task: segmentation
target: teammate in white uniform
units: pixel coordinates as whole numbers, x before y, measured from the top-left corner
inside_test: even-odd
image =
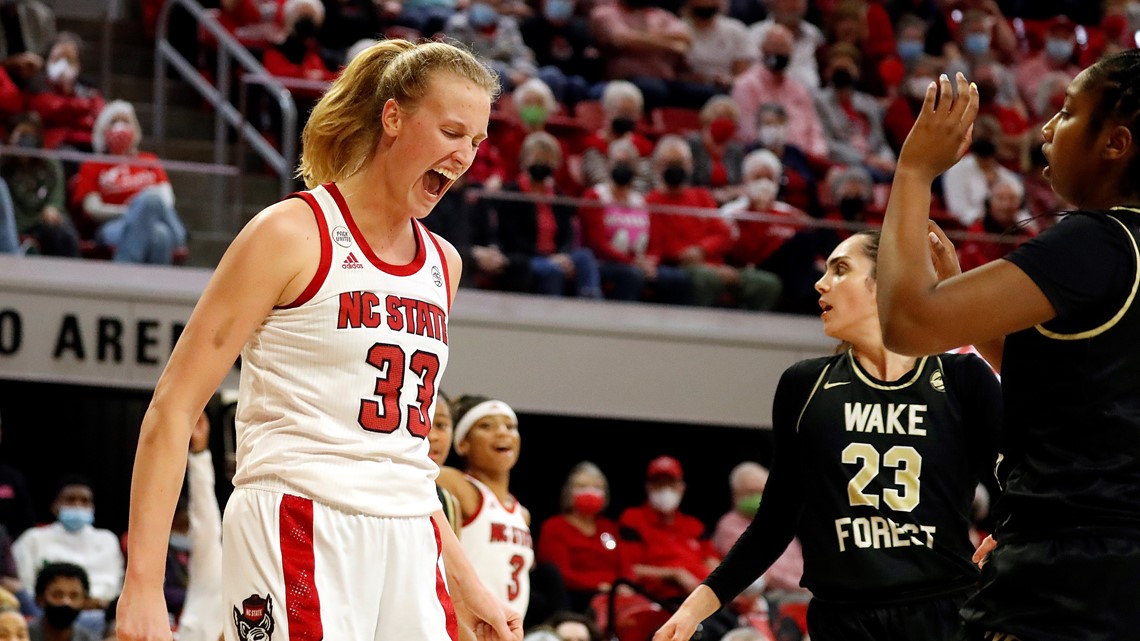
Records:
[[[529,513],[509,491],[510,472],[518,460],[521,443],[518,430],[518,420],[513,410],[504,402],[476,396],[466,396],[456,400],[454,408],[456,421],[454,430],[455,452],[464,458],[466,473],[445,466],[438,482],[457,497],[464,517],[460,541],[478,575],[492,593],[525,616],[530,597],[530,572],[535,562]]]
[[[486,132],[491,102],[499,86],[494,74],[467,52],[447,44],[387,40],[370,47],[352,61],[314,109],[305,128],[300,172],[311,189],[265,209],[242,230],[220,262],[168,363],[142,425],[133,479],[128,574],[119,604],[118,636],[130,641],[171,639],[161,588],[165,547],[192,424],[239,354],[242,358],[235,492],[226,507],[223,528],[226,641],[352,639],[455,640],[458,613],[482,639],[521,640],[521,619],[484,588],[440,510],[426,441],[441,375],[447,362],[447,314],[462,270],[458,252],[415,220],[427,215],[456,178],[468,169]]]

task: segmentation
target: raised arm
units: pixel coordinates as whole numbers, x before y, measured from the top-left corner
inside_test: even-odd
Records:
[[[1047,298],[1023,271],[1006,260],[998,260],[940,282],[930,259],[928,223],[932,181],[964,155],[969,146],[978,105],[977,90],[958,73],[958,98],[954,100],[950,79],[945,76],[928,88],[920,115],[903,146],[884,221],[878,264],[878,304],[885,345],[894,352],[914,355],[931,354],[967,344],[982,344],[1051,319],[1056,314]]]
[[[274,205],[254,218],[231,244],[199,300],[161,376],[141,426],[132,479],[126,582],[118,605],[118,637],[125,641],[169,640],[171,636],[162,590],[165,568],[165,557],[172,517],[186,467],[188,442],[194,425],[207,402],[234,363],[247,339],[276,305],[286,304],[297,298],[317,270],[320,253],[317,224],[311,210],[301,200],[290,200]]]

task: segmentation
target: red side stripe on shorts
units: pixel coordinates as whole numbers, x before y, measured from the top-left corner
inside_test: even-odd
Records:
[[[446,626],[449,638],[453,641],[458,641],[458,629],[457,620],[453,604],[446,586],[438,561],[438,557],[442,555],[441,535],[434,519],[428,519],[432,522],[437,548],[436,585],[436,593],[445,614]]]
[[[324,636],[320,613],[320,601],[315,582],[315,563],[313,537],[313,505],[310,500],[286,494],[282,498],[279,517],[281,555],[286,593],[285,598],[290,641],[321,641]]]

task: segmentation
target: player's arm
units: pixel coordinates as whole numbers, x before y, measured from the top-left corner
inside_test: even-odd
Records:
[[[896,352],[917,355],[937,353],[963,345],[983,343],[1052,319],[1056,313],[1048,299],[1028,275],[1010,262],[998,260],[940,282],[931,263],[928,228],[932,180],[964,155],[977,107],[977,93],[959,76],[957,101],[953,100],[949,78],[942,78],[939,87],[928,90],[922,113],[903,146],[885,216],[878,260],[877,299],[885,346]],[[945,141],[962,140],[957,149]]]
[[[132,478],[126,582],[119,603],[118,638],[128,641],[171,638],[163,595],[166,550],[172,517],[184,474],[190,433],[204,406],[233,365],[247,339],[275,305],[290,303],[302,292],[316,272],[320,259],[319,231],[313,213],[303,201],[291,199],[270,207],[252,220],[233,241],[204,290],[156,386],[153,397],[142,422]]]
[[[441,509],[432,514],[440,537],[442,555],[447,576],[447,584],[458,613],[462,613],[469,617],[465,623],[474,631],[476,637],[482,641],[522,641],[522,618],[505,604],[500,602],[488,592],[477,576],[453,531],[447,525],[446,517]]]
[[[449,466],[442,466],[436,481],[439,486],[448,491],[455,497],[460,509],[461,521],[466,519],[468,515],[475,514],[480,508],[482,497],[478,489],[467,479],[462,471]]]
[[[653,641],[688,641],[699,623],[728,603],[767,570],[793,540],[802,507],[800,461],[797,428],[800,413],[822,371],[822,359],[798,363],[785,371],[778,385],[773,404],[774,460],[759,510],[748,527],[715,570],[686,599],[670,619],[654,636]]]

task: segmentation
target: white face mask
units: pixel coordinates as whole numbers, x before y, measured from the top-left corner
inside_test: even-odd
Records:
[[[765,177],[747,182],[745,187],[747,195],[751,203],[767,209],[774,201],[779,190],[779,186],[773,179]]]
[[[765,125],[759,127],[758,134],[759,141],[764,147],[769,148],[779,147],[785,144],[787,139],[787,133],[786,126],[780,125]]]
[[[666,514],[674,512],[678,507],[682,499],[682,493],[678,490],[670,488],[663,488],[649,492],[648,499],[651,506],[658,511]]]
[[[58,58],[47,65],[46,73],[49,80],[54,83],[68,82],[73,80],[77,77],[78,69],[65,58]]]

